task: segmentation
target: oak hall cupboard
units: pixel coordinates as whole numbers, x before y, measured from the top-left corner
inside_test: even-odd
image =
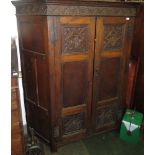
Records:
[[[132,43],[132,39],[134,26],[134,19],[136,15],[136,10],[139,5],[138,3],[113,2],[83,1],[52,1],[48,0],[40,2],[28,2],[24,1],[12,2],[16,7],[16,11],[18,24],[19,40],[22,68],[25,104],[27,124],[35,130],[38,135],[51,144],[53,149],[72,141],[78,140],[96,133],[117,129],[119,125],[125,106],[125,100],[127,79],[128,65]]]

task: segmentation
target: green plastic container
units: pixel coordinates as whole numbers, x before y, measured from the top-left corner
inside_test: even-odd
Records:
[[[133,143],[137,143],[139,141],[140,133],[140,128],[142,124],[143,118],[143,114],[135,111],[133,110],[127,109],[122,121],[120,133],[120,138],[128,142]]]

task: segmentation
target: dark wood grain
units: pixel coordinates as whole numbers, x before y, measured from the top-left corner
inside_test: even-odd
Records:
[[[63,92],[64,90],[63,99],[63,105],[64,107],[80,105],[81,104],[85,104],[87,93],[87,89],[88,85],[87,80],[88,82],[88,73],[87,75],[88,63],[86,62],[66,62],[68,63],[64,63],[63,66],[62,71],[63,69]]]
[[[132,60],[129,62],[128,77],[128,82],[127,91],[126,100],[126,104],[128,108],[134,108],[133,105],[133,99],[135,90],[135,86],[137,75],[138,72],[140,59],[136,60]]]
[[[34,52],[45,53],[44,39],[44,35],[43,30],[44,32],[43,26],[45,25],[43,25],[45,18],[43,17],[37,17],[33,18],[35,17],[26,16],[25,18],[20,18],[20,25],[21,29],[20,29],[22,45],[23,49],[29,50],[33,52],[34,50]]]
[[[144,5],[142,4],[139,8],[137,14],[137,16],[135,22],[135,27],[134,36],[133,45],[131,53],[131,61],[134,61],[136,64],[139,63],[138,70],[137,68],[137,73],[135,72],[137,74],[136,77],[137,77],[133,86],[134,87],[134,91],[132,96],[131,99],[130,105],[132,108],[136,108],[139,111],[143,113],[144,113]],[[130,83],[129,84],[130,86]]]
[[[26,111],[26,115],[27,121],[29,126],[33,127],[41,136],[45,137],[46,140],[49,141],[50,133],[50,116],[49,118],[50,112],[50,103],[49,84],[49,80],[48,63],[47,54],[48,48],[46,40],[48,40],[47,34],[46,29],[47,31],[47,27],[46,23],[47,21],[46,17],[35,17],[25,16],[24,18],[18,17],[18,24],[20,40],[20,48],[22,67],[23,80],[24,92],[24,98]]]
[[[120,58],[109,58],[107,59],[102,59],[100,65],[100,72],[98,73],[99,75],[99,83],[100,87],[99,85],[98,101],[106,100],[107,99],[117,97],[118,90],[120,83],[119,77],[121,69],[120,68]]]

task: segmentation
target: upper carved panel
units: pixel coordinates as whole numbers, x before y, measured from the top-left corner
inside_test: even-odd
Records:
[[[104,37],[103,44],[103,50],[117,50],[122,48],[123,46],[123,39],[124,29],[124,25],[122,24],[105,24],[103,28]]]
[[[87,25],[83,25],[79,26],[76,25],[72,26],[66,25],[62,27],[62,52],[65,53],[71,53],[84,52],[88,51],[89,43],[89,34],[88,27]]]

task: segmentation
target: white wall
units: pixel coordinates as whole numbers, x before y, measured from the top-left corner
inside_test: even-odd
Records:
[[[15,8],[12,4],[11,7],[11,18],[10,16],[11,24],[11,37],[15,38],[17,47],[18,63],[19,69],[19,73],[21,70],[20,59],[19,48],[18,37],[17,28],[17,24],[15,12]],[[22,115],[23,125],[26,125],[25,110],[23,96],[23,90],[22,83],[22,79],[19,75],[18,81],[20,94],[20,99],[21,107]]]

